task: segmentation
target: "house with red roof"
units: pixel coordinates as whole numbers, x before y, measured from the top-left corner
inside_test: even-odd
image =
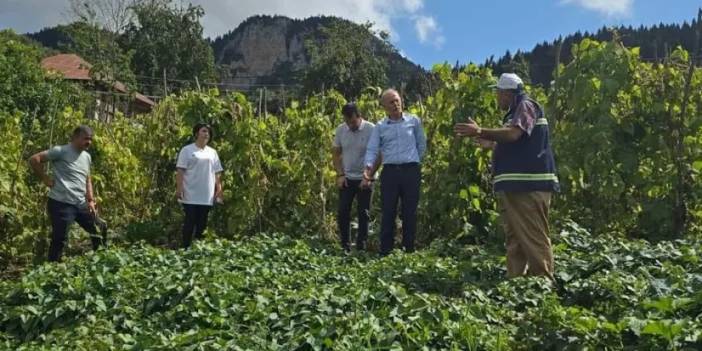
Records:
[[[131,93],[124,84],[118,81],[110,82],[106,80],[102,80],[96,81],[91,75],[91,71],[92,65],[77,55],[73,54],[59,54],[53,56],[47,57],[42,60],[41,64],[44,69],[61,74],[64,79],[78,82],[95,92],[96,98],[94,112],[96,118],[109,119],[116,111],[120,111],[126,115],[131,115],[135,113],[147,113],[155,106],[155,102],[148,97],[139,93]]]

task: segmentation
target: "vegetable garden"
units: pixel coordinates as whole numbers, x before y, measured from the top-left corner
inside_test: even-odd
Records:
[[[500,116],[491,88],[492,72],[472,65],[458,72],[443,64],[433,68],[443,85],[407,109],[422,118],[429,145],[422,169],[423,178],[418,227],[419,252],[380,259],[371,254],[343,255],[334,242],[336,197],[330,149],[334,127],[342,122],[339,111],[346,99],[332,90],[288,105],[283,113],[259,115],[243,94],[222,95],[217,91],[191,91],[165,98],[152,113],[130,117],[118,115],[108,123],[84,117],[89,92],[41,71],[40,51],[7,30],[0,33],[0,254],[0,347],[8,349],[252,349],[632,349],[699,349],[702,329],[700,250],[702,143],[702,73],[688,53],[679,49],[662,63],[642,62],[635,48],[586,40],[573,47],[574,61],[559,67],[554,84],[547,89],[531,88],[530,94],[545,105],[551,126],[563,192],[555,199],[553,216],[557,287],[539,278],[504,280],[504,251],[489,176],[489,153],[451,135],[452,124],[471,115],[482,126],[499,125]],[[110,224],[110,249],[88,254],[87,236],[79,230],[72,230],[68,260],[61,264],[43,264],[48,237],[44,186],[29,172],[26,158],[32,153],[66,141],[70,129],[86,120],[95,129],[93,180],[102,217]],[[188,141],[188,127],[203,119],[216,129],[212,143],[224,164],[225,204],[215,209],[207,239],[188,251],[168,249],[176,246],[181,213],[174,197],[174,164],[177,150]],[[375,89],[357,100],[365,116],[373,122],[383,117]],[[371,228],[377,235],[379,199],[375,195]]]

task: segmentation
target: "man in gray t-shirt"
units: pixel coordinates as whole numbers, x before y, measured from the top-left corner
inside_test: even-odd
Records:
[[[350,213],[354,198],[357,197],[358,225],[358,231],[356,245],[357,250],[364,250],[368,232],[369,211],[371,198],[371,187],[362,185],[366,146],[374,127],[373,123],[363,120],[355,104],[349,103],[342,108],[342,112],[345,122],[337,127],[332,149],[333,153],[334,166],[337,174],[336,184],[339,189],[339,203],[337,219],[342,247],[345,251],[350,251]]]
[[[52,237],[49,252],[49,261],[60,261],[61,254],[67,240],[69,227],[75,221],[91,235],[93,249],[97,249],[102,242],[95,224],[96,208],[90,176],[91,156],[85,151],[91,146],[93,133],[91,128],[83,125],[76,128],[73,132],[72,139],[69,144],[52,147],[51,149],[40,152],[30,157],[29,162],[34,171],[46,186],[50,188],[47,205],[52,227]],[[52,177],[46,173],[42,165],[49,161],[53,167]]]

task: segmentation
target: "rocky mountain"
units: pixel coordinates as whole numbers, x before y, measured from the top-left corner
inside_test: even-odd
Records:
[[[300,20],[281,16],[271,16],[261,15],[248,18],[234,29],[222,36],[208,40],[214,51],[214,58],[222,87],[232,90],[255,92],[260,86],[284,86],[287,93],[294,93],[300,87],[306,68],[310,66],[310,56],[307,51],[310,40],[320,46],[324,45],[323,29],[337,25],[356,31],[365,31],[375,54],[388,64],[385,73],[389,85],[402,90],[406,98],[414,100],[419,96],[428,96],[433,77],[427,71],[400,55],[396,49],[369,31],[367,27],[341,18],[325,16],[312,17]],[[49,49],[64,50],[72,39],[65,32],[65,26],[58,26],[43,29],[38,32],[25,34]],[[150,80],[142,83],[154,84]]]
[[[229,81],[241,83],[256,83],[257,80],[269,78],[284,67],[288,68],[292,71],[302,69],[309,63],[305,54],[304,43],[304,38],[312,32],[312,28],[304,28],[298,25],[301,22],[284,17],[270,17],[258,16],[250,18],[241,24],[234,30],[212,42],[215,55],[216,64],[222,68]],[[284,82],[288,77],[280,77]]]
[[[310,38],[320,45],[324,45],[320,38],[320,28],[337,23],[367,31],[365,27],[347,20],[334,17],[313,17],[301,20],[280,16],[255,16],[249,18],[232,31],[211,41],[217,66],[219,66],[223,81],[236,85],[259,84],[299,84],[301,74],[311,62],[304,43]],[[379,49],[380,54],[386,58],[388,63],[387,77],[390,85],[404,89],[407,95],[413,96],[417,94],[426,95],[428,74],[422,67],[401,56],[395,49]],[[379,38],[372,36],[379,48],[383,48],[383,41]]]
[[[255,16],[247,19],[230,32],[220,37],[210,40],[222,82],[232,84],[232,89],[251,89],[261,85],[298,85],[302,75],[311,62],[304,42],[310,38],[317,41],[318,45],[324,45],[320,33],[322,28],[339,23],[359,30],[368,31],[364,26],[340,18],[320,16],[301,20],[280,16]],[[546,86],[550,84],[556,60],[556,52],[560,41],[560,62],[567,63],[572,59],[571,47],[585,38],[600,40],[612,40],[615,36],[626,45],[640,47],[642,59],[654,61],[664,58],[678,45],[690,50],[694,48],[696,21],[679,24],[663,24],[637,28],[629,27],[603,28],[593,33],[579,32],[564,36],[555,41],[539,43],[532,50],[513,53],[507,52],[504,56],[487,58],[483,65],[491,67],[496,74],[511,71],[517,71],[533,84]],[[388,62],[387,76],[390,85],[403,89],[407,97],[426,96],[431,91],[432,77],[426,70],[403,57],[394,49],[383,48],[382,39],[369,35],[376,41],[381,53]],[[60,50],[71,40],[62,30],[64,26],[56,26],[26,35],[48,48]]]

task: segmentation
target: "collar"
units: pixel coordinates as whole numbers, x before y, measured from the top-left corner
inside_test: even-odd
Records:
[[[359,127],[356,131],[351,130],[351,128],[344,122],[342,123],[345,130],[349,132],[355,132],[360,131],[364,129],[366,124],[367,124],[365,119],[362,119],[362,121]]]
[[[508,110],[508,113],[513,113],[521,102],[530,100],[529,96],[525,93],[521,93],[521,94],[516,95],[510,106]]]
[[[389,116],[386,116],[387,122],[386,124],[392,124],[397,123],[404,122],[408,120],[408,116],[403,112],[401,119],[396,121],[391,119]]]
[[[196,142],[193,142],[192,144],[195,149],[199,151],[203,151],[207,149],[208,145],[207,144],[202,148],[199,147]]]

